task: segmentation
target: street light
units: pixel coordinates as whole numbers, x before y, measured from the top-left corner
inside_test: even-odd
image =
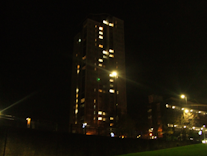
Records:
[[[187,95],[186,97],[183,93],[180,97],[181,99],[185,99],[187,105]]]
[[[108,75],[111,77],[115,77],[116,78],[118,74],[116,71],[114,71]]]

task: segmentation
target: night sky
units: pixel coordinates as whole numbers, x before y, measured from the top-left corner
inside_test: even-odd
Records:
[[[207,103],[207,23],[207,1],[198,1],[200,2],[190,0],[176,1],[153,1],[141,0],[135,3],[131,1],[95,1],[85,2],[77,1],[70,3],[53,3],[49,1],[46,3],[37,3],[32,1],[22,4],[18,2],[4,4],[3,14],[3,43],[0,58],[1,62],[0,73],[0,111],[25,97],[28,98],[4,111],[5,114],[10,114],[23,118],[30,117],[35,120],[48,120],[55,121],[63,125],[67,124],[69,116],[69,110],[71,78],[71,72],[73,45],[73,38],[80,31],[78,29],[89,13],[95,14],[108,13],[125,21],[125,43],[126,61],[128,113],[135,111],[140,112],[142,106],[147,103],[147,96],[150,94],[157,94],[177,97],[182,93],[187,94],[189,100],[196,100],[202,103]]]

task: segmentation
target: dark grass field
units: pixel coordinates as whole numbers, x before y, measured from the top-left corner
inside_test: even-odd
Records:
[[[207,156],[207,144],[193,144],[195,145],[191,145],[179,147],[165,149],[153,151],[148,151],[144,152],[134,153],[122,155],[119,156]]]

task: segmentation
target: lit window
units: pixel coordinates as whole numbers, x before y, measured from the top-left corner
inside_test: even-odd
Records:
[[[113,126],[113,123],[110,123],[110,126]]]
[[[81,39],[79,39],[78,42],[81,42]]]
[[[97,28],[97,25],[95,25],[95,28]]]
[[[100,25],[99,30],[103,30],[103,26],[102,28]]]
[[[81,101],[81,103],[85,102],[85,98],[82,98]]]
[[[77,124],[77,121],[75,121],[75,124]]]
[[[78,87],[77,89],[76,87],[76,93],[80,92],[79,91]]]
[[[75,109],[75,114],[79,113],[78,112],[78,109]]]
[[[99,39],[103,39],[103,36],[99,35]]]
[[[102,35],[103,35],[103,32],[99,31],[99,34]]]
[[[109,57],[114,57],[114,55],[110,54]]]
[[[103,48],[103,45],[99,44],[99,47],[102,48]]]
[[[109,26],[114,27],[114,24],[113,23],[109,23]]]
[[[103,115],[106,115],[105,111],[104,113],[103,111]]]
[[[95,117],[92,119],[95,120],[97,118]]]
[[[100,67],[102,67],[102,64],[99,64]]]
[[[100,59],[97,61],[102,62],[103,62],[103,59]]]
[[[86,56],[85,56],[81,58],[83,59],[82,60],[86,59]]]
[[[110,82],[114,82],[114,80],[113,79],[109,79]]]
[[[78,99],[76,99],[76,103],[78,103]]]
[[[175,106],[172,106],[172,109],[175,109]]]
[[[100,90],[99,88],[99,92],[102,92],[101,88]]]
[[[94,103],[96,103],[96,99],[94,99]]]
[[[104,54],[108,55],[109,53],[105,50],[103,50],[103,54]]]
[[[168,106],[170,105],[166,104],[166,108],[170,107]]]
[[[112,117],[110,117],[110,120],[114,120],[114,118]]]
[[[114,89],[110,89],[109,91],[110,93],[114,93],[116,91]]]
[[[108,21],[104,20],[103,19],[103,23],[107,25],[109,24]]]
[[[107,56],[103,55],[103,58],[107,58]]]
[[[113,87],[113,84],[110,84],[110,87]]]
[[[119,91],[117,91],[117,94],[119,94]]]
[[[78,68],[77,73],[78,74],[79,74],[80,70]]]
[[[106,121],[106,118],[103,118],[103,121]]]
[[[94,105],[94,110],[96,107],[96,105]]]
[[[78,104],[76,104],[76,110],[78,108]]]
[[[80,67],[80,65],[77,65],[77,69],[81,68]]]
[[[78,98],[78,94],[76,94],[76,98]]]
[[[110,49],[109,50],[110,53],[114,53],[114,50]]]
[[[98,117],[98,120],[102,120],[102,117]]]
[[[94,116],[96,113],[96,111],[94,111]]]
[[[98,111],[98,114],[101,115],[102,115],[102,111]]]

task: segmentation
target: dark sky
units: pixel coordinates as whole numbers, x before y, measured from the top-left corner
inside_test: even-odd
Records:
[[[60,122],[66,123],[68,119],[70,94],[71,66],[73,46],[73,38],[79,30],[78,28],[88,14],[108,13],[125,21],[125,40],[126,62],[127,84],[127,95],[129,112],[135,108],[137,109],[147,102],[147,95],[152,93],[162,95],[177,96],[183,93],[188,94],[189,99],[195,99],[203,103],[207,103],[207,60],[207,18],[206,1],[196,1],[190,0],[176,1],[153,1],[141,0],[137,2],[125,1],[94,1],[86,2],[79,1],[63,3],[53,3],[49,1],[46,3],[37,3],[32,1],[22,4],[15,2],[5,4],[2,12],[4,25],[3,26],[4,40],[1,53],[0,93],[0,110],[33,93],[35,93],[27,99],[6,110],[5,113],[15,115],[23,118],[30,117],[35,119],[48,120],[56,120]]]

